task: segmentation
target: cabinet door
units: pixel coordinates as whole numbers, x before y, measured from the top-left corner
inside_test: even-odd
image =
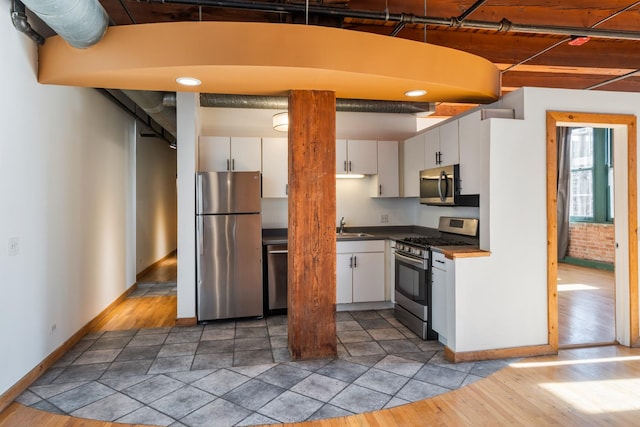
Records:
[[[397,141],[377,141],[378,173],[373,181],[374,185],[372,197],[399,197],[399,178],[398,155],[398,145]]]
[[[287,198],[288,171],[288,140],[285,138],[262,138],[262,186],[263,198]]]
[[[348,173],[347,145],[347,141],[343,139],[337,139],[336,142],[336,174],[344,174]]]
[[[377,172],[378,161],[377,150],[377,142],[373,140],[347,140],[347,158],[349,173],[353,173],[369,175],[375,175]]]
[[[384,278],[384,252],[373,252],[371,253],[354,253],[353,274],[353,302],[362,302],[385,301]]]
[[[336,271],[336,289],[337,293],[336,298],[336,303],[349,303],[353,302],[352,291],[352,264],[353,254],[337,254]]]
[[[434,267],[432,270],[432,329],[445,337],[446,331],[446,271]]]
[[[198,144],[198,171],[225,171],[229,169],[230,153],[230,137],[225,137],[200,136]]]
[[[481,148],[483,135],[481,133],[481,112],[477,111],[459,119],[459,146],[461,194],[480,194],[482,174],[482,164],[481,160],[482,156]]]
[[[261,139],[258,137],[231,137],[231,170],[236,171],[261,171]]]
[[[438,161],[440,157],[440,128],[435,128],[428,131],[424,134],[425,139],[424,144],[424,169],[428,169],[438,167],[439,165]]]
[[[459,138],[458,119],[445,124],[440,127],[440,165],[445,166],[459,163]]]
[[[404,141],[403,148],[403,197],[419,197],[419,172],[425,168],[424,159],[424,155],[425,143],[424,134],[420,134]]]

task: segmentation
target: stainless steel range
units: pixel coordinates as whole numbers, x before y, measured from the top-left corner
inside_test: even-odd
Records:
[[[431,289],[431,247],[438,246],[478,245],[478,220],[470,218],[441,217],[439,221],[438,233],[431,235],[407,237],[396,241],[395,254],[395,317],[423,339],[430,340],[438,338],[438,334],[431,328],[431,304],[432,300]]]

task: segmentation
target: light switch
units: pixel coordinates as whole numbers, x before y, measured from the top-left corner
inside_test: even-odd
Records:
[[[8,247],[8,255],[11,256],[15,256],[19,254],[19,238],[17,237],[11,237],[13,238],[9,238]]]

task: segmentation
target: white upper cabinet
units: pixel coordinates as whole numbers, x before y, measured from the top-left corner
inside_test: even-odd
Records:
[[[231,157],[231,171],[261,171],[261,137],[231,137],[230,149]]]
[[[377,141],[378,174],[373,177],[372,197],[399,197],[399,166],[398,141]]]
[[[352,173],[356,174],[373,175],[377,173],[377,145],[376,141],[370,140],[336,140],[336,174],[345,174]]]
[[[230,149],[230,137],[223,137],[199,136],[198,171],[225,171],[229,169]]]
[[[430,130],[425,133],[425,169],[435,168],[441,166],[445,166],[459,163],[458,126],[458,121],[456,120]]]
[[[425,169],[424,156],[425,158],[425,134],[422,133],[405,140],[403,146],[403,197],[419,197],[419,172],[423,169]]]
[[[262,138],[262,184],[263,198],[286,198],[288,194],[288,138]]]
[[[459,145],[461,189],[460,190],[461,194],[479,194],[481,189],[482,171],[482,153],[481,149],[483,136],[481,132],[481,110],[459,118]]]
[[[198,169],[201,171],[261,171],[261,139],[258,137],[221,137],[199,136],[199,148]]]

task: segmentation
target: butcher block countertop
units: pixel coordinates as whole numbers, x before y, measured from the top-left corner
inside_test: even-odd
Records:
[[[491,251],[482,250],[476,247],[462,246],[440,246],[432,248],[444,254],[446,258],[451,259],[467,258],[476,257],[487,257],[491,255]]]

